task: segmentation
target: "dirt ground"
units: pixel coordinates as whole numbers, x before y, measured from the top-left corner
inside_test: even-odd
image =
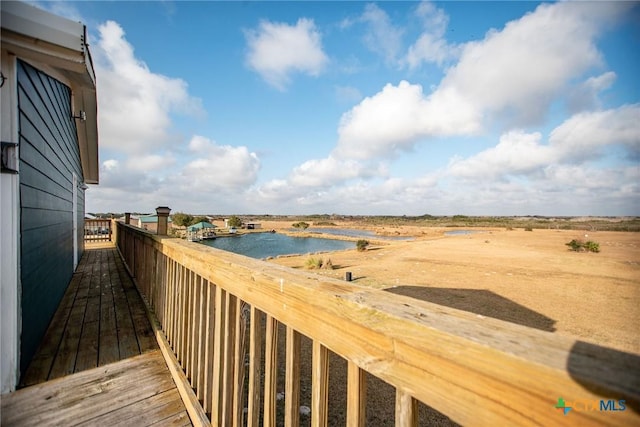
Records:
[[[540,329],[628,352],[640,354],[640,334],[636,326],[640,323],[640,233],[624,232],[590,232],[569,230],[477,229],[475,234],[448,236],[443,233],[456,229],[401,226],[374,229],[378,234],[414,236],[415,240],[407,241],[369,239],[371,244],[366,251],[349,250],[313,255],[331,260],[334,270],[314,270],[314,273],[344,279],[346,272],[351,272],[354,283],[380,288],[436,303]],[[600,253],[572,252],[565,244],[573,239],[591,240],[600,243]],[[309,254],[275,258],[271,262],[303,270]],[[283,231],[292,225],[287,222],[263,222],[263,228]],[[346,227],[354,228],[350,222]]]
[[[411,241],[367,239],[371,243],[366,251],[350,250],[273,258],[270,262],[307,271],[305,264],[310,257],[330,259],[334,268],[330,270],[311,270],[315,273],[341,279],[349,272],[356,283],[539,329],[623,351],[640,354],[640,334],[637,326],[640,322],[640,233],[626,232],[592,232],[564,230],[478,228],[473,234],[449,236],[444,233],[456,228],[400,227],[367,228],[381,235],[413,237]],[[368,374],[367,425],[376,426],[394,425],[394,388]],[[330,366],[329,425],[345,425],[346,362],[336,355],[332,355]],[[303,356],[302,367],[301,405],[309,405],[311,383],[310,360],[310,343],[303,339]],[[456,426],[447,416],[419,403],[419,426]],[[573,239],[590,240],[600,243],[600,253],[572,252],[565,244]],[[263,229],[289,233],[291,221],[262,222]],[[281,370],[284,371],[284,342],[281,342]],[[336,227],[355,228],[353,223],[336,223]],[[310,417],[301,417],[301,426],[310,425]],[[283,410],[284,403],[280,401],[279,412]]]

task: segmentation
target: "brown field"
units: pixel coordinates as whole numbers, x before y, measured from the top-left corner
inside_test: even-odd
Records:
[[[476,234],[453,236],[445,236],[443,232],[454,229],[416,226],[369,227],[380,234],[416,236],[414,241],[377,241],[369,238],[372,244],[363,252],[352,250],[313,255],[317,257],[330,258],[334,270],[314,270],[314,273],[345,279],[345,272],[351,272],[355,283],[379,288],[491,317],[513,322],[640,355],[640,334],[637,327],[640,322],[640,233],[630,232],[524,229],[478,228]],[[600,244],[600,253],[573,252],[564,244],[573,239],[592,240]],[[270,261],[303,270],[306,260],[312,255],[280,257]],[[282,231],[292,225],[290,221],[265,221],[262,228]],[[353,223],[335,223],[339,226],[354,228]]]
[[[511,322],[623,351],[640,354],[640,337],[637,326],[640,322],[640,232],[559,230],[539,229],[475,228],[476,234],[448,236],[444,232],[462,228],[399,225],[395,226],[334,221],[337,227],[370,229],[381,235],[412,236],[415,240],[407,241],[368,239],[371,243],[366,251],[349,250],[327,253],[277,257],[268,261],[309,272],[304,265],[310,257],[330,259],[334,269],[311,270],[312,273],[342,279],[348,271],[356,283]],[[394,425],[394,388],[368,374],[367,425],[378,426]],[[345,425],[346,362],[333,354],[330,363],[329,425]],[[306,405],[310,398],[310,342],[303,338],[302,384],[301,404]],[[419,403],[420,426],[455,426],[447,417]],[[600,243],[600,253],[572,252],[565,244],[573,239],[591,240]],[[293,221],[261,221],[262,229],[288,233]],[[279,348],[284,349],[284,330],[281,330]],[[308,426],[310,420],[303,417],[301,425]],[[331,235],[313,236],[335,238]]]

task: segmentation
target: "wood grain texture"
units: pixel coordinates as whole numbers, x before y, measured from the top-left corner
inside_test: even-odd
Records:
[[[298,427],[300,416],[300,361],[301,356],[300,352],[301,338],[300,334],[292,328],[287,327],[286,332],[286,352],[285,385],[285,427]]]
[[[364,427],[366,420],[366,387],[367,387],[365,371],[361,370],[354,362],[350,361],[348,362],[347,385],[347,427]]]
[[[114,425],[120,423],[135,425],[149,425],[171,419],[181,420],[178,425],[190,425],[189,419],[184,417],[186,410],[178,394],[174,383],[159,350],[151,352],[111,364],[30,387],[2,396],[1,407],[2,425]]]
[[[21,383],[22,387],[32,385],[132,357],[158,348],[150,323],[146,315],[143,301],[135,288],[114,247],[99,249],[87,249],[83,256],[60,305]]]

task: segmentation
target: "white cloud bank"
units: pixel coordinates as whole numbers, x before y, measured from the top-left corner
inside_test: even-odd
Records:
[[[397,44],[402,36],[377,6],[364,6],[371,42],[385,29],[393,36],[388,44],[378,46],[383,59],[415,69],[428,62],[442,65],[455,58],[460,59],[448,69],[439,85],[432,89],[406,80],[385,85],[379,92],[363,99],[340,119],[337,144],[324,159],[311,159],[293,168],[285,177],[259,185],[260,158],[247,147],[222,145],[207,137],[177,138],[173,133],[172,114],[203,115],[199,100],[190,95],[185,81],[154,73],[137,57],[119,25],[111,21],[100,27],[100,37],[93,50],[99,82],[100,144],[110,152],[101,169],[101,186],[88,191],[89,208],[100,211],[149,209],[166,203],[176,210],[219,212],[294,213],[332,212],[362,214],[570,214],[637,213],[640,190],[640,174],[636,163],[640,156],[640,106],[636,104],[601,110],[598,94],[615,84],[616,74],[606,68],[595,43],[603,28],[629,4],[579,2],[544,5],[501,29],[488,32],[484,39],[459,46],[449,45],[444,38],[448,18],[429,4],[417,6],[425,29],[404,56]],[[329,63],[313,20],[301,19],[294,25],[262,22],[257,29],[246,33],[248,44],[247,64],[271,85],[283,91],[290,84],[292,72],[318,76]],[[436,142],[437,138],[480,135],[497,127],[502,131],[494,145],[466,158],[456,157],[439,168],[412,178],[398,178],[389,173],[391,163],[420,144]],[[574,115],[546,134],[537,130],[553,102],[565,103]],[[611,146],[636,161],[603,164],[599,157]]]
[[[597,165],[597,161],[608,146],[619,146],[632,159],[640,158],[640,110],[637,104],[601,111],[598,95],[614,83],[616,76],[614,71],[601,72],[605,64],[595,42],[603,30],[631,6],[623,3],[546,3],[500,30],[490,30],[482,40],[459,46],[449,45],[444,38],[448,17],[430,4],[420,4],[416,13],[424,19],[425,30],[411,47],[405,60],[410,69],[427,62],[440,64],[459,56],[459,61],[448,69],[439,85],[429,94],[421,86],[404,80],[396,85],[389,83],[379,92],[366,98],[342,116],[338,128],[338,143],[326,159],[309,161],[295,168],[287,179],[274,180],[258,189],[258,194],[267,199],[280,201],[295,200],[297,206],[332,213],[338,205],[343,212],[363,213],[424,213],[445,214],[453,211],[477,214],[584,214],[606,214],[610,209],[627,214],[634,211],[633,200],[639,201],[640,186],[630,179],[638,175],[637,165],[616,167]],[[387,167],[371,168],[377,162],[384,164],[414,149],[417,144],[444,137],[480,135],[497,127],[504,129],[496,145],[468,158],[455,157],[440,169],[412,179],[400,179],[388,176]],[[389,61],[399,58],[396,40],[401,36],[378,6],[366,6],[364,14],[371,26],[367,37],[374,41],[376,32],[383,28],[391,34],[390,43],[379,46],[379,53]],[[576,114],[550,132],[545,143],[542,133],[523,129],[543,124],[553,102],[563,102]]]
[[[90,188],[88,194],[88,208],[96,211],[131,210],[149,210],[158,205],[181,200],[185,206],[196,207],[199,199],[211,199],[217,194],[244,190],[255,182],[260,166],[259,158],[247,148],[220,145],[205,137],[196,135],[187,141],[175,132],[173,114],[179,114],[200,117],[204,115],[200,100],[190,95],[185,81],[152,72],[143,61],[136,57],[132,45],[125,39],[125,33],[118,23],[109,21],[98,27],[98,38],[92,50],[99,87],[98,96],[101,157],[106,157],[101,166],[99,186]]]
[[[459,62],[448,70],[438,87],[431,94],[424,94],[421,86],[404,81],[396,85],[389,83],[378,93],[365,99],[342,117],[338,130],[339,139],[336,151],[341,155],[356,158],[369,158],[411,149],[420,139],[454,135],[476,135],[495,122],[514,127],[538,125],[547,115],[549,107],[568,87],[573,79],[579,78],[594,67],[602,66],[602,58],[594,42],[602,28],[629,6],[621,3],[579,3],[543,4],[517,21],[509,22],[502,31],[490,30],[482,41],[468,43],[462,47]],[[591,87],[601,89],[611,83],[612,75],[606,74],[599,80],[591,81]]]
[[[98,41],[92,48],[99,85],[98,90],[100,143],[102,147],[132,154],[140,154],[168,147],[177,140],[171,133],[171,113],[199,116],[203,114],[200,100],[188,94],[188,84],[181,79],[171,78],[151,72],[144,62],[135,57],[133,48],[126,38],[123,30],[117,22],[108,21],[98,27],[99,35]]]
[[[636,104],[604,111],[582,113],[572,117],[550,132],[548,144],[543,144],[541,133],[526,133],[522,131],[511,131],[503,135],[496,146],[481,152],[467,159],[454,159],[449,166],[450,174],[457,177],[476,178],[497,178],[512,175],[527,175],[549,167],[564,164],[575,165],[599,158],[603,149],[608,146],[619,145],[633,155],[640,152],[640,105]]]
[[[290,73],[299,72],[314,76],[319,75],[327,65],[329,59],[322,49],[321,34],[317,29],[313,20],[300,18],[294,26],[266,21],[262,21],[257,30],[249,30],[245,33],[248,45],[248,51],[246,59],[248,66],[258,73],[271,85],[280,90],[284,90],[290,82]]]
[[[244,146],[235,147],[227,145],[218,145],[215,141],[196,135],[190,141],[189,148],[197,158],[188,163],[181,172],[183,186],[192,188],[192,190],[210,193],[222,191],[227,192],[241,190],[255,183],[260,166],[260,161],[257,155]]]

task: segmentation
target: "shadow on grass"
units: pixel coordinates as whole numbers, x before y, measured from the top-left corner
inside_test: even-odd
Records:
[[[392,288],[384,289],[388,292],[409,297],[493,318],[549,332],[555,331],[555,320],[487,290],[448,288],[436,288],[416,286],[401,286]]]

